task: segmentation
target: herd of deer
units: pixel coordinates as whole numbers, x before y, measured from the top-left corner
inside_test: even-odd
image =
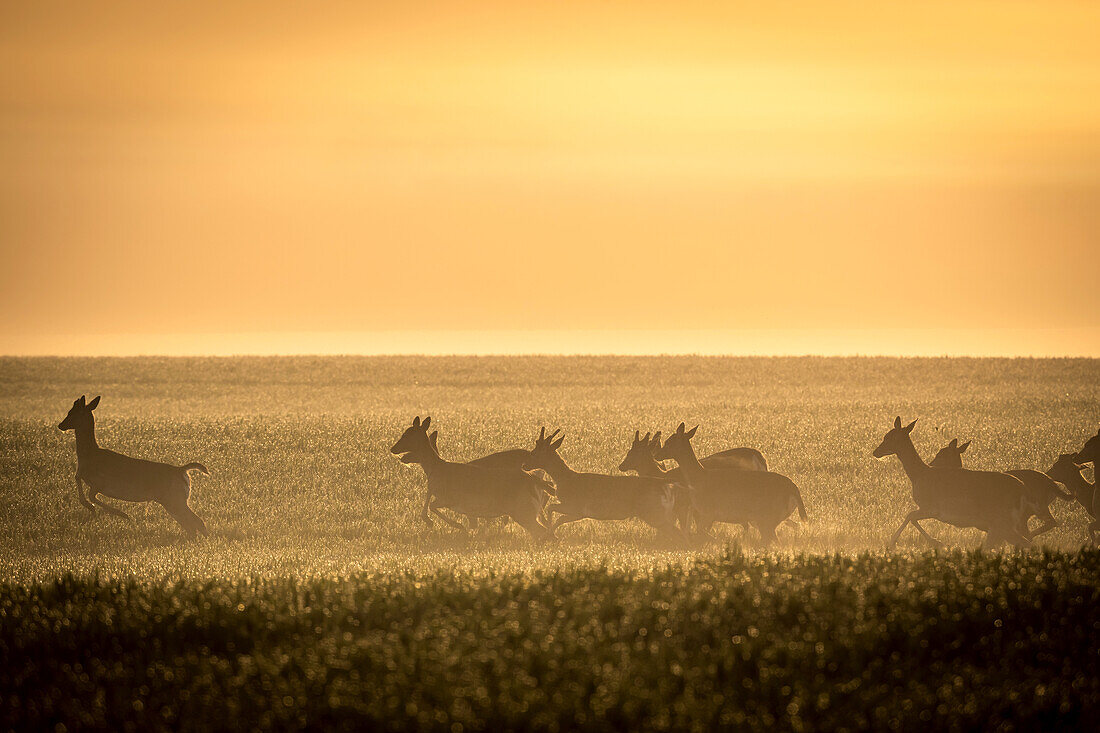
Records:
[[[619,469],[636,475],[612,475],[574,471],[558,453],[565,436],[542,428],[532,448],[502,451],[468,462],[447,461],[438,452],[438,431],[429,432],[432,418],[415,418],[390,450],[404,464],[421,466],[427,483],[422,519],[432,525],[432,515],[461,530],[483,519],[509,517],[540,542],[554,537],[558,526],[584,519],[605,520],[640,519],[664,536],[681,539],[690,534],[707,534],[716,522],[754,527],[766,544],[776,541],[776,528],[796,512],[803,522],[808,518],[799,489],[789,477],[770,471],[763,454],[752,448],[734,448],[699,459],[691,443],[698,427],[687,430],[684,422],[662,442],[661,433],[641,435],[638,431]],[[1100,454],[1100,431],[1077,453],[1062,454],[1046,473],[1030,470],[999,472],[963,469],[961,457],[970,445],[953,440],[928,464],[920,457],[910,437],[916,422],[903,426],[899,416],[872,455],[878,459],[896,454],[911,483],[914,508],[888,542],[892,548],[909,524],[934,544],[941,545],[919,523],[926,519],[985,531],[987,544],[1027,546],[1033,538],[1057,526],[1049,507],[1056,498],[1080,502],[1092,518],[1088,528],[1090,544],[1100,535],[1100,496],[1081,471]],[[189,508],[190,471],[209,472],[199,462],[178,466],[132,458],[100,447],[96,441],[93,412],[101,399],[80,396],[58,428],[75,432],[77,453],[76,485],[80,502],[94,514],[96,508],[129,520],[129,516],[99,500],[100,495],[129,502],[159,502],[188,534],[206,533],[205,523]],[[442,508],[467,518],[466,526],[440,512]],[[1028,527],[1032,516],[1041,522],[1034,531]],[[675,461],[677,467],[666,471],[663,460]]]

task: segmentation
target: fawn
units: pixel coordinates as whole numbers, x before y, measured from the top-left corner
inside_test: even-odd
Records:
[[[75,480],[80,502],[94,514],[96,506],[112,515],[134,522],[127,514],[100,501],[98,495],[131,502],[144,502],[153,501],[161,504],[186,533],[192,536],[197,532],[207,534],[205,523],[188,506],[191,488],[189,471],[195,470],[209,476],[209,472],[202,464],[194,462],[181,466],[133,458],[98,446],[95,434],[95,422],[93,412],[101,401],[99,396],[88,402],[83,394],[73,405],[65,418],[57,427],[63,431],[73,430],[76,438],[77,466]],[[85,497],[84,483],[89,487],[89,495]]]
[[[578,472],[571,469],[557,452],[564,440],[564,435],[558,437],[559,429],[547,436],[543,426],[536,440],[527,465],[529,469],[542,469],[551,477],[556,487],[558,503],[548,506],[549,513],[558,515],[550,527],[555,530],[562,525],[584,519],[615,520],[638,518],[657,530],[659,534],[677,537],[682,536],[675,523],[674,502],[675,485],[665,479],[635,476],[615,476],[593,473]]]
[[[543,495],[547,490],[546,483],[536,476],[523,470],[490,468],[446,461],[434,449],[426,433],[431,421],[430,416],[423,421],[417,416],[391,449],[391,453],[400,457],[404,464],[420,464],[427,478],[428,496],[424,518],[429,521],[426,512],[430,510],[454,528],[466,529],[439,513],[439,507],[448,508],[472,518],[490,518],[508,516],[525,529],[533,539],[540,542],[553,535],[542,521]]]
[[[1070,493],[1062,488],[1048,475],[1038,471],[1026,469],[1017,469],[1004,472],[1021,480],[1024,487],[1025,504],[1020,532],[1030,540],[1057,527],[1058,523],[1050,512],[1050,505],[1057,497],[1071,502],[1076,498]],[[970,441],[959,445],[957,437],[938,452],[930,464],[933,467],[963,468],[961,456],[970,445]],[[1032,516],[1039,518],[1041,524],[1035,531],[1029,530],[1028,523]]]
[[[765,543],[777,542],[776,528],[796,510],[803,521],[808,519],[799,489],[790,478],[774,472],[725,468],[706,468],[699,461],[690,442],[696,433],[698,426],[688,431],[682,421],[677,429],[654,454],[655,460],[675,460],[691,487],[696,515],[701,528],[706,531],[716,522],[748,524],[756,528]]]
[[[1017,546],[1026,546],[1031,543],[1020,531],[1021,518],[1025,509],[1024,486],[1018,478],[997,472],[928,466],[919,455],[910,436],[917,420],[903,427],[899,416],[873,453],[876,459],[896,454],[912,484],[912,496],[918,508],[910,512],[887,544],[894,548],[904,528],[911,524],[924,536],[938,547],[943,545],[929,535],[918,522],[924,519],[934,519],[959,527],[973,527],[986,531],[986,541],[992,545],[1008,542]]]

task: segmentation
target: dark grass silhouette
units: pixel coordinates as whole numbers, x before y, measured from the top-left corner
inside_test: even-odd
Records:
[[[636,731],[706,729],[775,730],[1088,730],[1100,714],[1100,658],[1096,653],[1096,609],[1100,601],[1100,551],[1077,553],[961,553],[796,557],[732,554],[640,572],[602,567],[484,574],[442,570],[414,581],[403,574],[356,574],[340,578],[284,577],[164,582],[65,578],[32,587],[2,584],[0,728],[32,730],[76,729],[198,731],[251,727],[267,730],[545,730],[608,729]]]

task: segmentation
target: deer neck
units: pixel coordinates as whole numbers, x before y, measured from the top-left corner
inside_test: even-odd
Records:
[[[911,439],[907,437],[897,452],[897,454],[908,477],[912,480],[921,476],[930,468],[919,455]]]
[[[555,452],[549,456],[544,469],[556,483],[567,482],[577,474],[565,462],[563,458]]]
[[[86,426],[78,426],[74,428],[78,458],[94,453],[98,449],[98,445],[95,434],[95,429],[94,420],[90,420]]]
[[[683,453],[683,454],[674,458],[689,482],[704,475],[706,470],[699,461],[693,447],[689,443]]]
[[[668,471],[662,467],[660,463],[651,456],[647,462],[647,467],[648,471],[645,475],[658,478],[668,473]]]

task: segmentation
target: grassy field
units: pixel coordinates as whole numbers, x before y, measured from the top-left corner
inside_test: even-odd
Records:
[[[913,440],[926,459],[953,437],[975,440],[966,458],[971,468],[1042,468],[1095,433],[1100,409],[1100,362],[1091,360],[596,358],[393,358],[87,359],[0,359],[0,574],[0,649],[7,662],[0,690],[4,720],[119,725],[126,720],[170,726],[242,715],[281,726],[372,721],[435,727],[559,726],[681,727],[688,722],[766,727],[917,727],[957,720],[960,726],[1079,721],[1096,698],[1098,555],[1081,552],[1086,516],[1078,506],[1055,504],[1062,525],[1025,554],[926,553],[916,533],[906,533],[896,555],[883,553],[884,543],[912,505],[900,463],[869,456],[896,415],[919,419]],[[642,524],[582,522],[562,529],[559,543],[535,549],[515,527],[494,525],[469,536],[420,524],[423,473],[400,465],[387,449],[414,415],[432,415],[444,456],[466,460],[502,448],[530,446],[540,424],[565,429],[563,456],[575,468],[612,473],[634,432],[699,423],[699,452],[750,444],[800,485],[811,520],[807,527],[781,527],[779,548],[760,551],[736,529],[720,530],[719,541],[689,548],[669,546]],[[91,523],[75,498],[73,438],[55,427],[79,394],[104,396],[96,413],[99,444],[125,453],[176,463],[203,461],[214,475],[195,477],[192,505],[212,529],[210,537],[188,542],[159,506],[122,505],[137,525],[100,515]],[[981,535],[928,522],[931,532],[962,549],[977,547]]]

